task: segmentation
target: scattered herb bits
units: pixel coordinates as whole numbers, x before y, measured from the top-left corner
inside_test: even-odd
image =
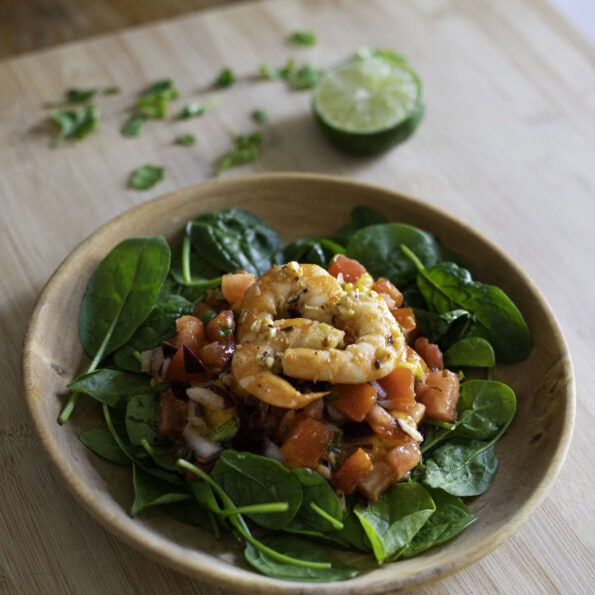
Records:
[[[198,102],[193,102],[185,106],[177,113],[176,118],[179,119],[185,119],[202,116],[208,112],[216,105],[217,101],[212,99],[204,103]]]
[[[146,190],[151,188],[164,178],[164,167],[147,164],[144,165],[139,167],[132,173],[129,184],[131,188],[138,190]]]
[[[113,85],[114,86],[109,86],[104,88],[102,92],[103,95],[112,95],[119,94],[121,91],[120,87]]]
[[[229,152],[223,155],[219,163],[218,173],[224,172],[233,167],[251,163],[258,159],[260,152],[260,146],[262,142],[262,136],[258,131],[253,133],[237,135],[234,140],[233,145]]]
[[[91,101],[97,93],[97,89],[69,89],[66,94],[66,99],[68,103],[85,103]]]
[[[251,114],[251,118],[257,123],[262,124],[268,123],[269,119],[267,112],[261,109],[255,109],[257,110],[253,110]]]
[[[307,30],[299,30],[290,34],[287,39],[288,44],[298,47],[312,47],[317,44],[317,39],[315,34],[311,31]]]
[[[236,76],[232,69],[226,67],[221,70],[216,78],[213,85],[217,88],[226,88],[232,86],[236,81]]]
[[[121,134],[126,137],[132,138],[133,137],[139,137],[141,134],[146,120],[145,116],[136,113],[131,115],[121,128]]]
[[[175,140],[175,144],[186,146],[190,146],[195,144],[196,143],[196,139],[194,135],[189,133],[185,133],[178,136]]]
[[[178,97],[178,92],[171,79],[164,79],[154,83],[147,88],[137,101],[135,108],[137,113],[146,117],[146,118],[163,119],[167,117],[169,102]]]
[[[57,110],[53,112],[51,118],[59,127],[59,131],[54,142],[55,146],[59,144],[65,139],[70,139],[81,140],[97,128],[100,118],[100,111],[91,105],[87,105],[75,110]]]

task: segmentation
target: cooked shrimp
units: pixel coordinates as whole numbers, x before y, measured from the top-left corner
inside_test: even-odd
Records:
[[[262,319],[271,320],[299,317],[326,323],[332,323],[332,310],[344,293],[340,283],[322,267],[312,264],[301,264],[291,262],[284,265],[275,266],[248,288],[241,303],[237,333],[237,339],[241,342],[250,331],[255,323],[258,325]]]
[[[299,409],[326,395],[328,391],[305,393],[300,392],[287,380],[281,377],[283,353],[289,348],[297,346],[310,350],[335,348],[343,343],[344,332],[323,323],[302,318],[271,321],[262,321],[246,335],[244,341],[237,346],[232,361],[232,373],[235,379],[242,388],[259,399],[271,405],[291,409]]]
[[[334,321],[336,326],[343,328],[354,337],[354,342],[343,349],[332,348],[322,349],[313,349],[298,345],[291,346],[285,350],[282,361],[283,373],[294,378],[345,384],[357,384],[384,377],[392,371],[400,360],[405,359],[405,340],[399,326],[390,312],[384,300],[374,291],[362,292],[356,291],[344,295],[334,309]]]

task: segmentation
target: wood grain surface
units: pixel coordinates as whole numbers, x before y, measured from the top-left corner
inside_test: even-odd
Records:
[[[411,194],[453,213],[503,248],[534,279],[558,318],[573,356],[578,394],[576,431],[564,469],[540,509],[512,539],[477,564],[434,585],[414,590],[418,593],[591,593],[595,588],[593,567],[595,526],[592,499],[595,414],[592,393],[595,377],[590,351],[595,337],[595,283],[592,276],[595,115],[595,56],[592,48],[543,1],[423,0],[414,3],[391,0],[329,0],[325,2],[282,0],[239,4],[0,62],[0,377],[3,383],[3,414],[0,419],[0,593],[221,593],[155,563],[110,535],[79,507],[54,474],[36,439],[21,396],[19,358],[25,327],[43,283],[72,249],[100,225],[129,208],[158,195],[213,177],[218,156],[229,147],[231,133],[255,129],[248,114],[257,107],[269,111],[260,161],[225,175],[270,171],[312,171],[354,177]],[[349,56],[359,45],[373,44],[405,53],[425,81],[428,110],[419,130],[410,142],[380,157],[364,159],[344,156],[325,144],[311,117],[309,93],[288,91],[281,83],[257,82],[251,79],[261,63],[280,65],[291,55],[327,67]],[[212,95],[207,90],[220,67],[230,65],[242,79],[236,86],[218,93],[220,104],[206,117],[185,122],[150,122],[140,139],[124,139],[118,132],[137,93],[155,79],[171,75],[182,94],[175,106]],[[59,99],[68,87],[119,85],[123,93],[96,100],[102,112],[101,128],[84,141],[52,148],[42,103]],[[127,189],[130,171],[147,161],[165,166],[165,180],[147,193]],[[296,27],[316,29],[321,42],[312,50],[290,50],[283,40]],[[187,131],[195,133],[199,142],[191,148],[173,145],[175,135]]]

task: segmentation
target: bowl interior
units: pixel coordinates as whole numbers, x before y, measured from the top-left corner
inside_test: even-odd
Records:
[[[574,415],[574,388],[571,363],[556,321],[535,287],[504,254],[464,224],[435,209],[385,189],[325,176],[275,174],[211,182],[179,191],[131,210],[109,223],[80,245],[56,271],[41,295],[28,329],[23,356],[23,378],[27,402],[43,446],[73,494],[100,522],[130,544],[162,562],[199,579],[236,589],[254,592],[293,592],[340,593],[379,592],[415,584],[447,574],[475,561],[499,545],[518,528],[541,501],[563,460],[572,430]],[[97,458],[80,443],[78,434],[96,423],[97,410],[93,403],[83,402],[67,425],[61,427],[55,422],[67,394],[66,385],[83,367],[84,357],[78,339],[78,310],[91,272],[113,246],[127,237],[163,233],[169,241],[179,236],[185,222],[202,212],[238,206],[260,215],[286,239],[332,233],[348,220],[351,207],[362,204],[380,209],[392,220],[411,223],[435,233],[444,244],[461,255],[476,279],[501,286],[522,310],[535,340],[531,356],[520,364],[497,367],[494,377],[511,385],[518,396],[518,413],[509,432],[496,448],[501,468],[490,490],[470,505],[480,519],[450,543],[412,559],[377,567],[356,556],[356,563],[366,569],[360,576],[347,582],[318,585],[290,583],[257,575],[245,566],[240,546],[230,540],[216,541],[209,533],[177,523],[164,512],[151,509],[133,520],[128,515],[132,494],[130,471]]]

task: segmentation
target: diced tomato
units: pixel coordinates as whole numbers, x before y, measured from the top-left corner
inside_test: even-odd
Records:
[[[366,421],[370,426],[374,432],[384,440],[391,440],[398,439],[405,436],[405,434],[398,424],[395,418],[386,410],[378,404],[374,404],[366,416]]]
[[[193,315],[201,320],[205,325],[217,315],[216,310],[210,305],[204,302],[200,302],[194,306]]]
[[[420,424],[425,414],[426,408],[422,403],[416,402],[400,409],[399,408],[399,412],[404,413],[408,415],[412,418],[416,425]]]
[[[415,379],[413,371],[408,367],[396,367],[390,374],[378,380],[379,385],[387,392],[386,400],[389,402],[386,408],[400,410],[415,403],[415,398],[414,381]]]
[[[189,315],[180,316],[176,321],[176,327],[177,335],[168,342],[178,347],[185,345],[195,353],[197,354],[204,341],[204,326],[201,320],[195,316]]]
[[[354,492],[358,484],[373,468],[373,464],[371,458],[362,448],[358,448],[355,452],[348,457],[334,474],[331,480],[334,486],[345,493],[350,494]]]
[[[333,439],[333,432],[324,424],[310,417],[305,417],[293,430],[291,434],[281,447],[281,452],[285,459],[285,465],[289,468],[307,467],[314,469],[320,464],[321,459],[326,452]]]
[[[220,371],[230,364],[235,350],[235,341],[233,335],[207,344],[202,347],[199,352],[200,359],[211,372]]]
[[[363,265],[356,260],[347,257],[341,254],[337,254],[333,258],[330,263],[327,271],[337,279],[341,273],[345,283],[354,283],[364,274],[368,272]]]
[[[223,295],[227,302],[236,309],[240,304],[248,287],[249,287],[255,282],[255,277],[253,274],[246,272],[240,272],[232,274],[225,274],[222,276],[221,289]]]
[[[373,502],[377,501],[384,492],[396,479],[395,472],[389,464],[383,461],[375,461],[372,470],[361,479],[358,484],[358,490],[364,494],[368,500]]]
[[[396,308],[402,307],[403,301],[403,295],[394,284],[387,279],[382,277],[377,279],[372,287],[373,290],[380,294],[384,294],[391,298],[394,303]]]
[[[408,307],[402,307],[391,311],[395,319],[402,329],[404,333],[409,333],[416,329],[417,324],[413,309]]]
[[[234,317],[232,310],[223,310],[208,322],[205,329],[205,333],[207,340],[211,342],[215,341],[219,341],[223,338],[233,336],[235,326]]]
[[[456,420],[457,416],[457,406],[459,398],[459,378],[457,374],[449,370],[437,370],[429,372],[425,380],[416,386],[417,400],[426,406],[426,415],[432,418],[448,422],[452,422]]]
[[[405,478],[413,468],[417,466],[421,459],[421,452],[418,442],[412,440],[395,447],[387,453],[385,460],[392,468],[395,474],[395,480],[399,480]]]
[[[377,393],[376,389],[368,383],[354,385],[350,384],[338,384],[334,386],[333,394],[328,398],[333,407],[345,416],[354,421],[359,422],[364,420],[368,412],[375,402]]]
[[[426,337],[419,337],[414,344],[414,349],[424,360],[430,369],[431,370],[440,370],[444,369],[443,355],[440,347],[436,344],[430,343]]]
[[[160,394],[160,396],[157,419],[158,431],[161,436],[170,440],[176,440],[181,437],[183,431],[185,426],[188,412],[188,402],[176,396],[173,390],[169,389]]]

